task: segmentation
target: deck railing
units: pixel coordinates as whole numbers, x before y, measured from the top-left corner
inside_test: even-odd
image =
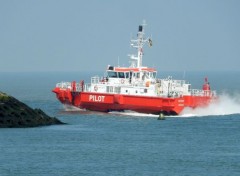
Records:
[[[56,86],[57,87],[63,89],[71,89],[71,82],[59,82],[61,83],[57,83]]]
[[[215,90],[211,91],[213,90],[206,90],[196,89],[192,89],[191,91],[191,95],[196,96],[210,96],[211,97],[216,96],[216,91]]]
[[[57,87],[61,89],[68,89],[72,91],[73,90],[72,83],[70,82],[59,82],[61,83],[57,83],[56,86]],[[80,83],[76,83],[76,90],[74,91],[79,92],[81,92],[82,91],[82,87]]]

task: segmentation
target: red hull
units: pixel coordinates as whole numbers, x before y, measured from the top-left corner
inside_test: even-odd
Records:
[[[211,96],[184,96],[175,98],[171,97],[164,97],[142,96],[131,95],[115,94],[104,93],[84,92],[73,92],[69,90],[59,89],[61,88],[55,88],[53,91],[61,103],[71,105],[79,108],[88,110],[105,112],[130,110],[142,113],[154,114],[158,114],[162,113],[166,115],[176,115],[180,113],[185,107],[189,107],[194,108],[201,106],[207,106],[211,102],[212,98]]]

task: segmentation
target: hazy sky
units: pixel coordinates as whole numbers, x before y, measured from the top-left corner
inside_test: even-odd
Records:
[[[159,70],[170,71],[228,70],[239,70],[240,64],[240,0],[143,0],[105,0],[0,0],[0,71],[84,71],[91,70],[104,71],[107,65],[118,65],[118,58],[121,66],[129,66],[128,54],[135,50],[130,49],[130,40],[131,36],[135,37],[139,26],[144,18],[147,23],[145,31],[148,35],[152,36],[153,44],[152,48],[146,47],[143,60],[143,65],[154,67]]]

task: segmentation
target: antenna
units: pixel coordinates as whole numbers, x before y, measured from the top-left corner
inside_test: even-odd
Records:
[[[146,20],[143,20],[142,24],[138,27],[137,39],[131,39],[131,43],[130,46],[137,49],[137,53],[135,54],[129,55],[130,57],[131,67],[142,67],[142,60],[144,52],[143,51],[143,47],[145,43],[149,43],[149,46],[152,46],[152,42],[150,38],[148,36],[147,40],[144,36],[145,35],[144,31],[144,27],[148,24],[146,24]]]
[[[146,20],[144,18],[143,21],[142,25],[144,26],[148,25],[146,23]]]

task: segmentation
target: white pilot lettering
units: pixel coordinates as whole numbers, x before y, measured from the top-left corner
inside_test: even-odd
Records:
[[[89,97],[89,101],[100,102],[104,102],[105,96],[104,96],[90,95]]]

